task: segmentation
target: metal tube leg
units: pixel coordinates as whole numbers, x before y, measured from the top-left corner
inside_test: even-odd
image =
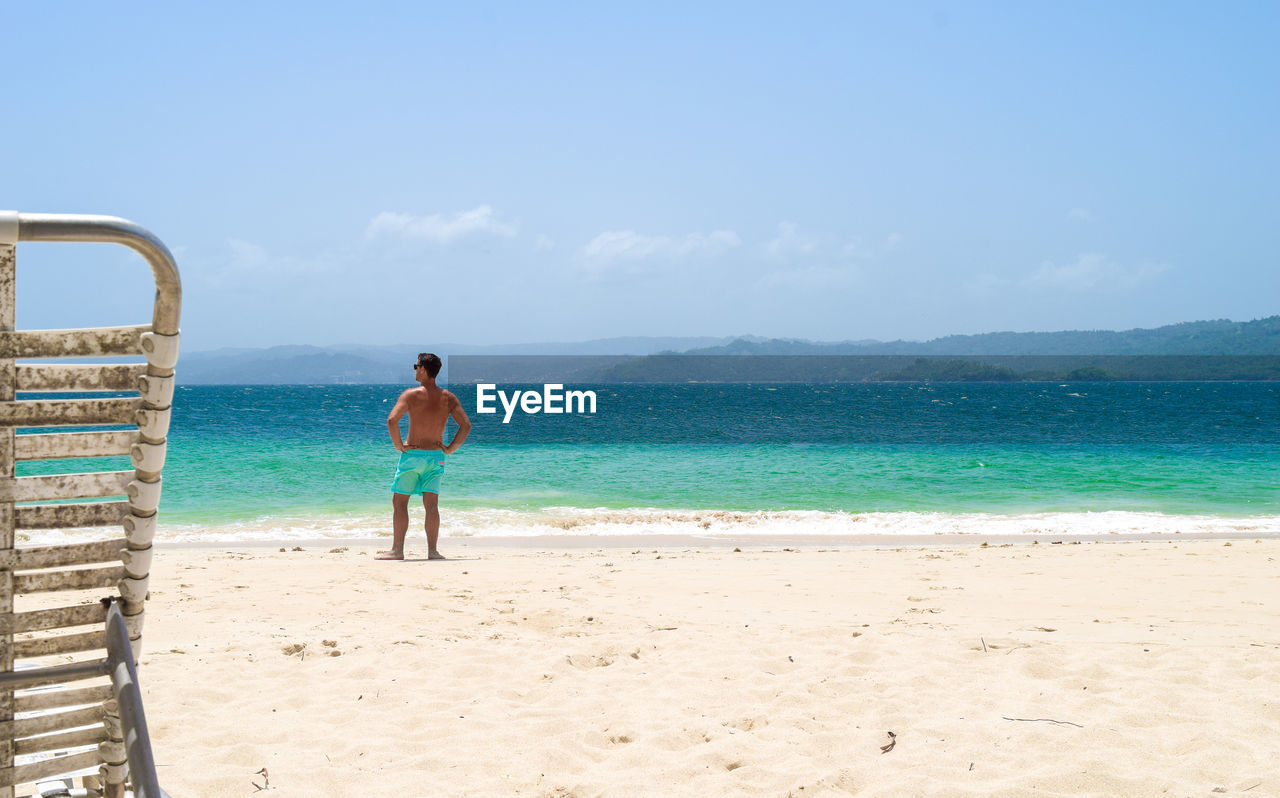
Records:
[[[128,773],[123,727],[119,712],[118,703],[114,698],[103,702],[104,725],[107,733],[107,740],[99,744],[99,752],[103,762],[99,769],[100,778],[103,785],[104,798],[124,798],[126,777]]]

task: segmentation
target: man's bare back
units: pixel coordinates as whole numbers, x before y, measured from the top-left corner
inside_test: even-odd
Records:
[[[410,418],[406,449],[445,450],[443,439],[447,419],[460,403],[454,393],[432,385],[407,390],[401,396],[397,403],[398,408],[402,402]]]

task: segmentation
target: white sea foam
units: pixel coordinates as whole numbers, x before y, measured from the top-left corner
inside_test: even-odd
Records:
[[[532,513],[497,510],[464,512],[448,515],[448,535],[479,537],[561,535],[755,535],[768,536],[801,535],[812,536],[1035,535],[1072,534],[1081,535],[1211,533],[1280,533],[1280,517],[1228,518],[1205,516],[1179,516],[1138,512],[1050,513],[1014,515],[909,512],[857,513],[806,511],[749,512],[718,510],[588,509],[560,507]]]
[[[882,537],[889,539],[911,536],[1006,536],[1017,537],[1210,534],[1231,535],[1280,535],[1280,516],[1228,517],[1180,515],[1127,511],[1012,514],[908,512],[858,513],[806,511],[761,511],[634,509],[551,507],[536,512],[499,509],[457,510],[442,509],[443,537],[489,538],[582,535],[607,537],[624,535]],[[156,539],[163,542],[257,542],[329,539],[369,539],[390,537],[390,514],[371,516],[327,517],[270,517],[242,523],[217,525],[161,523]],[[20,532],[19,545],[48,545],[103,537],[103,529]],[[421,537],[421,514],[411,514],[410,537]]]

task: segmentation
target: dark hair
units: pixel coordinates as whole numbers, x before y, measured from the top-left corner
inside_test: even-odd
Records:
[[[442,362],[440,358],[433,353],[419,353],[417,363],[425,368],[429,377],[434,379],[439,373],[442,367]]]

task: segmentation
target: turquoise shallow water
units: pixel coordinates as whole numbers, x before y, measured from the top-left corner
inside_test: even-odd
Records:
[[[442,491],[447,523],[467,534],[502,534],[514,527],[602,532],[683,525],[707,530],[705,512],[718,512],[715,532],[740,524],[762,532],[821,520],[878,519],[875,529],[899,527],[892,516],[1055,517],[1108,513],[1270,521],[1280,514],[1280,386],[1264,383],[839,385],[593,385],[599,400],[595,415],[516,415],[505,425],[499,415],[476,415],[473,389],[456,388],[476,426],[466,446],[450,458]],[[190,537],[214,526],[235,536],[382,533],[396,456],[386,436],[385,416],[402,386],[211,386],[179,388],[165,474],[162,522]],[[69,468],[57,462],[24,464],[22,474]]]

